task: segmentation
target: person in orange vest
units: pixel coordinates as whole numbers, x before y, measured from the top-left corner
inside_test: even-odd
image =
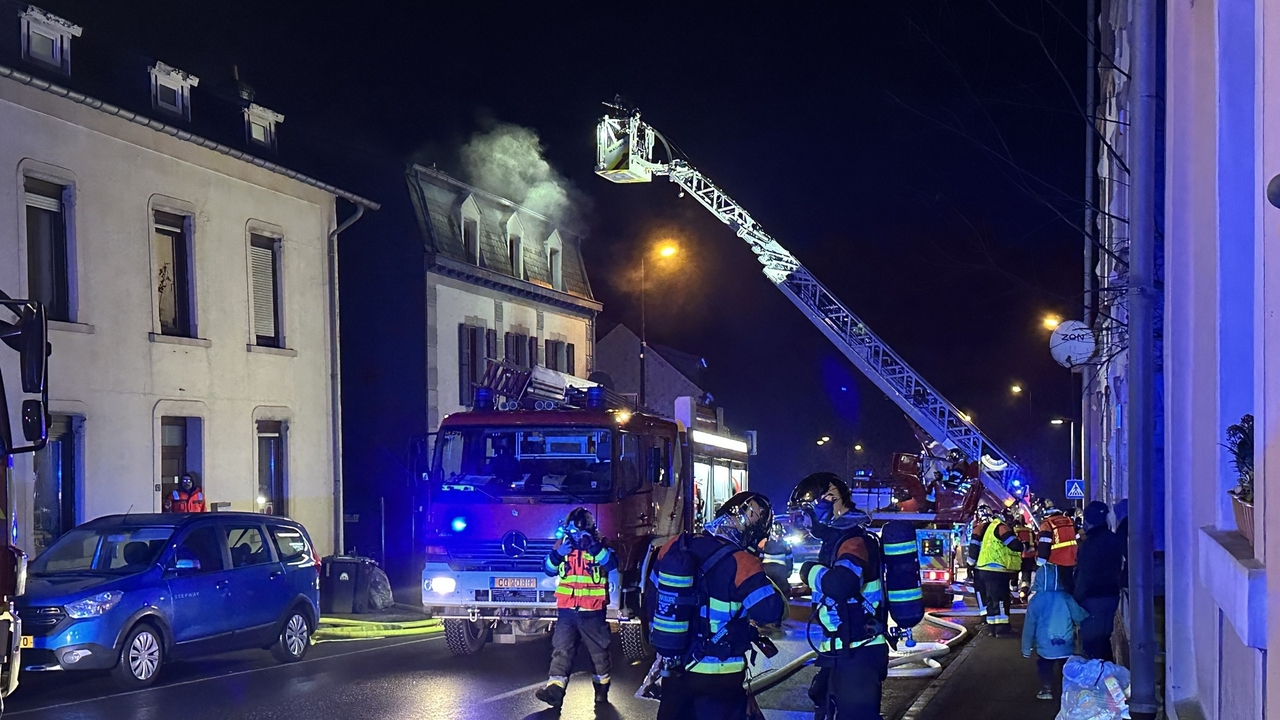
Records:
[[[1032,542],[1033,531],[1020,516],[1015,524],[1015,534],[1023,546],[1021,553],[1021,565],[1018,590],[1020,600],[1025,603],[1028,599],[1033,576],[1037,566],[1037,551],[1036,544]]]
[[[1042,510],[1044,517],[1040,524],[1037,548],[1038,562],[1057,566],[1060,583],[1065,591],[1069,593],[1074,591],[1075,570],[1077,563],[1077,534],[1075,524],[1062,510],[1054,506],[1053,502],[1046,498],[1043,502]]]
[[[166,511],[178,513],[190,513],[205,512],[205,497],[198,480],[198,475],[194,470],[182,474],[178,487],[169,494],[165,500]]]
[[[547,684],[536,692],[536,698],[555,708],[561,707],[574,660],[580,645],[586,643],[595,671],[593,681],[595,703],[608,703],[611,663],[609,648],[611,637],[605,613],[609,591],[609,574],[617,565],[613,551],[602,542],[593,515],[587,510],[579,506],[570,513],[557,531],[558,538],[544,562],[544,573],[559,578],[555,593],[558,611],[552,642],[553,649]]]

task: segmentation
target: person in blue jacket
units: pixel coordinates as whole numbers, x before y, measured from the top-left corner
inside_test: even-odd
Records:
[[[1088,613],[1061,587],[1057,566],[1046,564],[1037,569],[1022,632],[1022,654],[1030,659],[1032,651],[1036,652],[1037,670],[1042,687],[1036,698],[1044,700],[1053,700],[1052,688],[1061,664],[1074,653],[1076,631],[1081,622],[1088,618]]]

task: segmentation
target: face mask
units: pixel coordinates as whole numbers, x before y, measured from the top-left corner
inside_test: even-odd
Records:
[[[833,501],[825,498],[820,498],[813,506],[812,513],[815,521],[821,524],[829,524],[834,518],[835,513]]]

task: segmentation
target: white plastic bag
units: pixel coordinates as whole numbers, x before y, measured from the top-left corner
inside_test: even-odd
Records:
[[[1099,660],[1088,660],[1074,655],[1066,663],[1063,669],[1063,686],[1061,708],[1055,720],[1122,720],[1128,717],[1127,702],[1130,690],[1130,675],[1127,669],[1116,664]]]

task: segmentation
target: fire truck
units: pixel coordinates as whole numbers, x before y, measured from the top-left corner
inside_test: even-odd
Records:
[[[15,321],[0,319],[0,342],[18,352],[21,395],[39,396],[23,398],[20,406],[21,424],[26,445],[14,446],[10,416],[10,407],[5,390],[4,373],[0,369],[0,459],[4,472],[3,481],[0,485],[0,514],[5,526],[5,540],[0,545],[0,712],[3,712],[3,698],[8,697],[18,685],[23,639],[21,621],[14,609],[14,600],[25,590],[27,559],[25,553],[13,543],[18,530],[10,497],[12,482],[12,456],[35,452],[46,446],[48,434],[48,401],[47,372],[49,351],[46,314],[43,304],[35,301],[11,299],[0,290],[0,306],[17,317]]]
[[[641,620],[643,579],[657,547],[693,523],[692,458],[687,429],[680,423],[639,408],[603,387],[546,391],[554,382],[537,383],[538,368],[522,371],[490,361],[490,374],[477,390],[473,409],[445,416],[435,436],[431,466],[426,481],[424,525],[426,559],[422,576],[422,601],[428,615],[443,620],[448,647],[457,656],[479,653],[487,642],[509,643],[548,632],[556,616],[556,578],[545,575],[542,563],[555,542],[557,527],[574,507],[585,507],[595,516],[600,534],[617,555],[618,568],[611,576],[607,618],[619,633],[627,656],[636,660],[648,655]],[[511,377],[521,381],[513,391]]]

